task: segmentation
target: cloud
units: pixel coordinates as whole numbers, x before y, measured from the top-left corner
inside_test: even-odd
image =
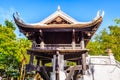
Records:
[[[0,7],[0,23],[3,24],[6,19],[11,21],[12,19],[13,21],[13,17],[12,16],[15,11],[14,7],[13,9],[12,7],[8,9]]]

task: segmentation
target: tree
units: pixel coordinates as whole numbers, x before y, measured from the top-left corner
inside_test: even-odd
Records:
[[[2,26],[1,24],[0,29],[0,62],[2,66],[3,67],[7,69],[11,64],[6,64],[6,62],[9,63],[9,61],[12,61],[8,59],[10,59],[9,56],[16,56],[12,53],[15,53],[16,47],[15,48],[16,44],[15,42],[16,36],[14,33],[13,27],[15,26],[12,27],[12,28],[8,26],[4,25],[6,26]],[[5,25],[7,21],[8,22],[6,19],[5,23]],[[3,64],[5,65],[2,65]]]
[[[7,72],[6,74],[11,75],[12,74],[10,72],[13,72],[18,71],[18,73],[21,66],[21,62],[23,58],[23,56],[27,57],[28,59],[27,55],[28,56],[26,52],[26,49],[30,48],[30,41],[26,40],[28,39],[22,38],[18,39],[16,36],[15,32],[14,34],[15,27],[13,23],[7,20],[5,22],[5,26],[4,26],[0,24],[0,68],[5,69],[6,73]],[[9,73],[10,73],[10,74],[7,74]]]
[[[107,55],[105,53],[105,50],[109,48],[110,50],[111,48],[113,52],[116,59],[120,61],[120,44],[119,46],[120,42],[120,28],[119,23],[120,25],[120,19],[115,19],[116,24],[111,26],[108,26],[108,30],[104,29],[98,34],[95,36],[94,41],[89,42],[88,46],[86,47],[90,49],[90,54],[95,55],[101,55],[99,54],[103,55]]]

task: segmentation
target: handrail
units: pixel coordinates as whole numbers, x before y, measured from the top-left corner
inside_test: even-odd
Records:
[[[111,64],[111,60],[109,56],[90,56],[89,61],[90,64],[101,65],[115,65],[117,64],[112,62]]]
[[[63,49],[72,49],[73,47],[73,45],[71,44],[36,44],[35,47],[38,48],[44,48],[42,47],[51,49],[55,48],[54,49],[58,48]],[[75,47],[73,48],[77,48],[81,49],[81,45],[79,44],[75,44]]]
[[[120,62],[116,60],[115,59],[116,63],[116,65],[119,69],[120,67]]]
[[[111,64],[111,62],[109,61],[111,61],[109,56],[90,56],[90,64],[93,63],[91,64],[102,65],[116,65],[119,69],[120,67],[120,62],[114,59],[115,63],[116,64]],[[94,61],[94,58],[96,62],[91,62],[92,58]],[[97,61],[98,59],[98,63]],[[100,63],[100,61],[101,61],[101,62]]]

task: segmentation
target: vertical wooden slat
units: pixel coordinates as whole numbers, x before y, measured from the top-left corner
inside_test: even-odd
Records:
[[[84,49],[85,47],[84,39],[84,35],[82,31],[82,34],[81,39],[82,37],[81,44],[81,48]]]
[[[43,34],[42,30],[39,30],[41,39],[40,47],[43,48],[44,48],[44,43]]]
[[[30,56],[29,64],[32,65],[33,65],[34,55],[35,54],[31,53]]]
[[[37,65],[36,63],[37,67],[37,71],[40,71],[40,58],[37,58]]]
[[[75,49],[75,29],[73,29],[72,38],[72,48]]]

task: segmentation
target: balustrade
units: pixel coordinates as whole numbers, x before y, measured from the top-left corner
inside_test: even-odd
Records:
[[[42,49],[81,49],[81,45],[79,44],[75,44],[74,48],[73,47],[73,45],[71,44],[44,44],[44,47],[40,47],[43,45],[39,44],[36,44],[35,48],[42,48],[40,49],[44,48]]]

